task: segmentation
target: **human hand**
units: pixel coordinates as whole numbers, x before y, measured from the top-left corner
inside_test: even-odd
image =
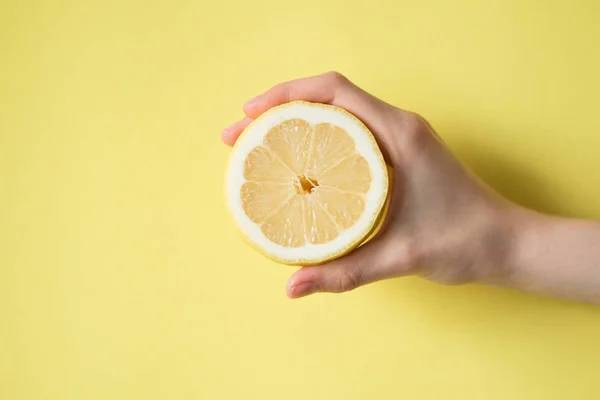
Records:
[[[319,266],[301,268],[290,278],[287,288],[288,297],[297,298],[316,292],[344,292],[368,283],[383,279],[409,275],[419,275],[438,282],[450,284],[501,281],[507,272],[505,267],[511,244],[511,234],[507,216],[515,206],[494,193],[469,172],[449,151],[428,123],[418,115],[392,106],[368,94],[338,73],[330,72],[323,75],[282,83],[244,104],[245,118],[223,131],[222,138],[226,144],[233,145],[245,127],[253,120],[272,107],[295,100],[332,104],[344,108],[362,120],[374,134],[387,162],[393,169],[391,200],[386,221],[375,238],[346,256]]]

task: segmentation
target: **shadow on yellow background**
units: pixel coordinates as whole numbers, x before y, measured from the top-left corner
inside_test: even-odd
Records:
[[[222,198],[223,173],[229,151],[220,142],[220,130],[241,116],[241,103],[279,81],[338,69],[374,95],[426,116],[460,158],[494,188],[517,202],[548,212],[600,219],[598,169],[600,72],[598,6],[596,1],[377,1],[363,2],[307,0],[299,3],[264,1],[58,1],[10,0],[0,4],[0,397],[4,399],[531,399],[592,399],[600,397],[598,362],[600,355],[600,313],[597,308],[484,287],[440,287],[413,278],[379,283],[340,296],[318,295],[295,302],[284,297],[285,281],[294,269],[269,262],[246,247],[234,231]]]

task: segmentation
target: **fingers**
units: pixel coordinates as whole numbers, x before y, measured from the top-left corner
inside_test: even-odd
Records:
[[[232,146],[245,128],[251,123],[252,119],[250,117],[246,117],[241,120],[233,124],[227,128],[223,130],[222,135],[222,139],[225,144]]]
[[[222,139],[225,144],[232,146],[245,128],[251,121],[272,107],[295,100],[301,100],[324,103],[332,103],[335,95],[336,87],[340,85],[342,81],[347,80],[340,75],[335,73],[329,73],[318,76],[300,79],[280,84],[274,87],[265,93],[254,98],[246,103],[243,107],[247,117],[225,129],[222,133]]]
[[[312,102],[327,103],[332,103],[335,98],[337,90],[344,84],[349,83],[342,75],[335,73],[327,73],[321,75],[295,80],[279,84],[275,86],[266,92],[252,99],[245,104],[243,108],[245,113],[254,119],[272,107],[292,101],[297,100],[303,100]]]
[[[256,97],[247,102],[243,107],[247,117],[225,129],[222,133],[222,139],[225,144],[232,146],[246,126],[253,120],[272,107],[295,100],[303,100],[313,102],[333,104],[336,96],[336,92],[344,85],[352,85],[347,79],[338,73],[331,72],[322,75],[295,80],[277,85],[263,94]]]
[[[287,290],[288,298],[300,298],[316,292],[324,292],[339,293],[349,291],[365,284],[387,278],[405,275],[409,273],[411,264],[407,246],[400,242],[393,241],[389,238],[381,237],[375,239],[346,256],[320,266],[310,267],[305,267],[296,272],[288,281]]]
[[[245,113],[252,118],[256,118],[272,107],[295,100],[303,100],[313,102],[332,104],[345,109],[356,116],[377,134],[383,133],[386,127],[385,118],[392,110],[399,111],[397,109],[362,90],[342,75],[336,72],[329,72],[321,75],[286,82],[275,86],[263,94],[256,97],[246,103],[243,108]]]
[[[393,135],[390,128],[397,114],[407,113],[380,100],[359,88],[342,75],[336,72],[329,72],[321,75],[286,82],[275,86],[266,92],[254,98],[246,103],[243,108],[245,113],[250,119],[254,119],[272,107],[292,101],[299,100],[321,103],[332,104],[345,109],[360,119],[374,134],[387,160],[389,160],[393,142]],[[245,119],[227,129],[223,134],[223,141],[230,146],[236,141],[242,131],[250,121]]]

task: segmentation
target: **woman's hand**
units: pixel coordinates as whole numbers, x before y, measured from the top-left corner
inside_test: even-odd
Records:
[[[502,259],[510,244],[506,229],[502,223],[506,203],[493,194],[470,175],[445,147],[426,121],[417,115],[394,107],[368,94],[337,73],[328,73],[323,75],[280,84],[248,102],[243,108],[248,117],[223,131],[223,141],[231,146],[248,123],[273,106],[295,100],[304,100],[337,105],[351,112],[363,121],[373,132],[387,161],[393,168],[392,196],[387,220],[378,236],[365,245],[346,256],[321,266],[301,268],[288,282],[288,296],[300,297],[316,291],[343,292],[380,279],[417,274],[445,283],[462,283],[480,280],[506,273],[501,270]]]
[[[253,120],[271,107],[294,100],[303,100],[336,105],[354,114],[368,126],[375,136],[387,162],[393,170],[391,203],[386,220],[378,235],[369,242],[346,256],[320,266],[302,268],[290,278],[287,288],[288,297],[297,298],[316,292],[344,292],[377,280],[408,275],[419,275],[431,280],[448,284],[478,282],[505,285],[527,290],[579,298],[578,288],[571,288],[564,293],[561,282],[543,277],[548,271],[527,269],[534,258],[533,242],[545,232],[556,227],[558,222],[550,224],[549,218],[524,209],[506,200],[488,188],[466,169],[449,151],[428,123],[418,115],[392,106],[363,91],[339,73],[330,72],[319,76],[282,83],[246,103],[243,108],[247,117],[224,130],[222,135],[224,143],[232,145],[245,127]],[[600,268],[586,272],[597,279],[596,286],[590,286],[584,300],[600,292]],[[560,242],[561,238],[554,235],[551,240]],[[589,260],[592,264],[600,258],[600,250],[595,260]],[[597,241],[600,249],[600,228]],[[584,283],[589,276],[580,278]],[[533,243],[528,247],[522,243]]]

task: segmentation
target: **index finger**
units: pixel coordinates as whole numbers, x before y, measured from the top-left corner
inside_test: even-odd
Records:
[[[381,116],[383,111],[391,106],[366,92],[354,84],[344,76],[336,72],[329,72],[321,75],[295,80],[279,84],[262,94],[247,102],[243,108],[245,113],[252,118],[256,118],[269,109],[278,105],[297,100],[303,100],[313,102],[331,104],[346,109],[376,131],[381,131],[377,116]]]
[[[312,77],[303,78],[279,84],[273,87],[266,92],[253,98],[243,105],[243,110],[250,118],[256,118],[269,109],[278,105],[297,100],[302,100],[321,103],[333,104],[336,96],[336,92],[343,83],[344,77],[336,73],[332,72]]]

